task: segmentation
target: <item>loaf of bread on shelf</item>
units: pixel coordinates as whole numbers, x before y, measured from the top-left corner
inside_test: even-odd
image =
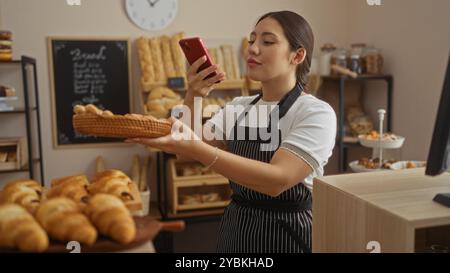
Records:
[[[235,68],[233,64],[233,49],[231,45],[222,45],[221,47],[224,58],[224,68],[223,68],[225,71],[228,79],[236,79]]]
[[[42,195],[43,188],[38,182],[31,180],[17,180],[7,184],[0,193],[0,204],[16,204],[20,205],[26,209],[33,215],[40,203]]]
[[[166,87],[156,87],[150,91],[150,93],[147,99],[146,107],[149,114],[158,118],[167,118],[170,114],[170,110],[177,105],[182,104],[182,98],[172,90]]]
[[[89,182],[86,176],[82,175],[77,176],[70,176],[56,179],[51,182],[51,188],[47,191],[46,196],[48,198],[62,197],[66,197],[74,201],[78,204],[86,204],[88,200],[89,196],[87,189],[89,185]]]
[[[224,57],[223,52],[221,48],[217,48],[215,53],[216,55],[216,63],[222,71],[226,72]],[[227,73],[226,77],[228,78],[232,75],[228,75]]]
[[[165,82],[167,79],[164,67],[162,56],[161,46],[161,42],[159,38],[155,37],[150,39],[150,48],[154,65],[155,73],[155,81],[158,82]]]
[[[0,248],[17,249],[27,252],[43,252],[49,247],[49,240],[47,235],[43,228],[38,223],[29,212],[22,207],[16,204],[7,204],[5,205],[0,205]]]
[[[161,36],[161,41],[162,59],[164,66],[166,77],[170,78],[172,77],[176,77],[175,65],[174,64],[171,47],[171,39],[167,36],[163,35],[165,36]]]
[[[93,245],[97,239],[97,232],[95,228],[88,219],[87,216],[82,213],[78,205],[70,199],[64,197],[55,198],[46,200],[40,205],[36,213],[36,218],[49,235],[53,239],[65,242],[70,241],[76,241],[86,245]]]
[[[111,238],[122,244],[126,244],[130,243],[135,239],[136,233],[136,227],[133,219],[130,213],[121,200],[115,196],[107,194],[96,194],[90,199],[86,208],[85,209],[85,213],[96,227],[100,234]]]
[[[184,38],[184,34],[185,33],[181,32],[176,34],[171,38],[171,46],[174,63],[176,75],[178,77],[186,77],[186,60],[183,53],[181,48],[179,45],[179,41]]]
[[[149,41],[148,39],[144,37],[140,37],[137,41],[138,54],[140,62],[141,71],[142,73],[142,77],[145,82],[155,82],[155,75],[154,62],[152,58]]]
[[[201,204],[202,202],[202,196],[199,194],[194,194],[190,195],[182,195],[181,198],[181,204],[186,205],[192,205]]]

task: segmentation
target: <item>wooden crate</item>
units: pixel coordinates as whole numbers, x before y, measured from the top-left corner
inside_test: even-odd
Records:
[[[183,162],[172,159],[168,161],[167,175],[168,181],[168,193],[169,191],[168,202],[169,208],[172,214],[176,214],[181,212],[206,209],[214,209],[226,207],[230,203],[231,191],[229,184],[228,179],[218,174],[213,173],[207,174],[203,174],[183,175],[182,170],[189,167],[200,166],[199,163],[191,162]],[[213,193],[217,193],[221,199],[213,202],[202,202],[187,204],[183,204],[182,200],[186,195],[193,196],[204,196]]]
[[[25,168],[28,163],[28,159],[25,142],[25,138],[4,138],[0,140],[0,171],[17,170],[22,169],[20,168]],[[11,153],[15,154],[16,159],[13,161],[9,161],[8,157],[11,157]]]

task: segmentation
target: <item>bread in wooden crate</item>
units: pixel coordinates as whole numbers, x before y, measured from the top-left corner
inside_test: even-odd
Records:
[[[103,137],[128,138],[137,138],[141,137],[150,138],[154,138],[168,135],[171,131],[171,123],[165,119],[157,119],[148,115],[131,114],[123,115],[116,115],[109,111],[103,111],[92,105],[83,106],[79,105],[74,107],[73,125],[75,129],[80,133],[88,135]]]

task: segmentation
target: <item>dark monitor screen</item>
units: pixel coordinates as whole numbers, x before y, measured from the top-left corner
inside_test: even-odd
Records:
[[[445,76],[443,88],[440,100],[439,107],[435,124],[434,131],[428,157],[427,163],[426,174],[432,176],[438,175],[444,172],[450,168],[450,55]]]

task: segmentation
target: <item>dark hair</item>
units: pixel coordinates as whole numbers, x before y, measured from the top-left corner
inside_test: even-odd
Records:
[[[303,17],[296,13],[291,11],[278,11],[276,12],[270,12],[264,15],[258,20],[257,24],[261,21],[266,18],[273,18],[280,24],[289,43],[292,51],[295,51],[302,47],[305,49],[306,53],[305,61],[297,67],[296,76],[297,82],[300,82],[304,87],[307,82],[307,75],[310,70],[312,55],[314,47],[314,37],[313,32],[309,24]]]

